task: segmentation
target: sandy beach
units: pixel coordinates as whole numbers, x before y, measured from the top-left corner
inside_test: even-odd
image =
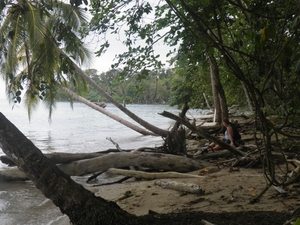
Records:
[[[96,195],[108,200],[116,202],[121,208],[133,214],[140,216],[155,212],[161,214],[187,212],[197,212],[214,213],[255,211],[280,212],[291,214],[300,206],[300,193],[299,186],[295,184],[286,189],[284,193],[279,193],[274,187],[270,187],[257,203],[252,204],[251,200],[259,195],[267,185],[261,169],[244,169],[242,168],[234,170],[225,167],[221,169],[214,167],[209,167],[189,173],[192,174],[204,176],[204,178],[178,178],[166,179],[180,182],[197,184],[206,191],[203,195],[186,193],[170,189],[166,189],[156,185],[154,180],[141,180],[137,181],[133,178],[123,183],[93,187],[93,185],[84,185]],[[63,217],[52,223],[52,225],[63,224],[68,224],[68,217]]]
[[[258,195],[266,186],[266,182],[261,169],[238,169],[235,171],[225,168],[221,169],[217,173],[215,168],[206,168],[201,170],[192,172],[192,174],[203,175],[204,179],[192,178],[176,178],[175,180],[179,182],[192,183],[198,185],[206,191],[204,195],[191,194],[169,189],[165,189],[154,184],[154,181],[130,181],[121,184],[107,185],[94,189],[96,195],[108,200],[114,201],[122,208],[127,211],[136,215],[143,215],[148,214],[149,210],[159,213],[163,213],[178,212],[186,210],[198,211],[215,212],[256,211],[266,211],[291,212],[300,206],[300,191],[297,185],[291,186],[287,189],[285,189],[286,193],[279,193],[274,187],[270,187],[268,191],[263,195],[259,202],[252,204],[249,202]]]

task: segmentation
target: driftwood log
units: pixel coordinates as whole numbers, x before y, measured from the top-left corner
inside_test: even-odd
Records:
[[[167,180],[157,180],[153,183],[156,185],[161,186],[159,187],[175,190],[182,192],[185,192],[194,194],[198,194],[201,195],[205,193],[205,192],[199,185],[191,183],[180,182]]]
[[[106,172],[109,174],[114,175],[118,175],[134,177],[138,179],[154,180],[155,179],[175,178],[204,178],[203,176],[199,176],[197,175],[184,173],[172,172],[171,172],[151,173],[142,171],[127,170],[112,168],[111,168]]]
[[[0,181],[24,181],[28,180],[28,178],[25,174],[17,168],[15,167],[7,169],[5,169],[0,171]]]
[[[186,157],[174,155],[167,154],[153,153],[144,153],[136,152],[132,153],[124,152],[120,152],[118,153],[113,153],[87,160],[83,160],[77,161],[67,164],[59,165],[59,168],[69,175],[78,176],[88,174],[99,171],[106,171],[110,168],[122,168],[131,166],[166,171],[184,172],[188,172],[203,168],[211,164],[204,161],[197,161]]]
[[[71,163],[69,162],[80,160],[93,158],[101,156],[105,154],[109,151],[110,153],[110,150],[109,150],[105,152],[84,153],[63,153],[65,152],[60,153],[56,152],[49,154],[44,154],[52,163],[57,164],[62,164]],[[1,155],[0,158],[0,160],[1,162],[10,166],[16,166],[15,164],[9,157],[5,155]],[[117,150],[111,150],[111,152],[115,152],[119,150]]]
[[[201,224],[204,225],[216,225],[212,223],[210,223],[210,222],[205,220],[201,220]]]
[[[188,172],[203,168],[212,164],[204,161],[197,161],[186,157],[167,154],[154,153],[126,152],[119,152],[117,153],[112,153],[90,159],[80,160],[65,164],[60,164],[56,166],[65,173],[70,176],[80,176],[100,171],[106,171],[110,168],[125,168],[131,166],[142,168],[154,169],[160,171]],[[20,171],[16,168],[11,168],[0,171],[0,180],[26,180],[26,177],[23,172]]]

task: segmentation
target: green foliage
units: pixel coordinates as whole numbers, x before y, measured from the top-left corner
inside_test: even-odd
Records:
[[[209,38],[202,36],[201,39],[194,38],[197,27],[193,29],[189,26],[196,26],[190,22],[195,19],[185,14],[186,18],[177,17],[182,13],[184,14],[185,10],[177,1],[172,2],[173,6],[162,3],[158,5],[150,4],[146,1],[138,1],[136,5],[131,1],[114,1],[114,5],[109,1],[102,1],[100,5],[98,0],[91,1],[93,17],[91,24],[91,29],[102,34],[106,32],[118,33],[123,28],[121,24],[127,23],[125,30],[126,38],[125,45],[128,45],[128,51],[119,55],[117,63],[112,66],[113,70],[122,64],[127,77],[138,74],[141,78],[146,79],[142,74],[146,68],[160,68],[164,65],[158,61],[158,56],[154,56],[153,46],[158,40],[162,40],[170,46],[180,46],[176,59],[179,60],[186,57],[189,61],[187,63],[192,65],[191,67],[181,64],[182,70],[186,72],[185,75],[178,75],[176,79],[173,83],[171,98],[171,104],[181,105],[185,102],[189,102],[194,107],[205,107],[203,93],[208,93],[207,96],[211,96],[211,86],[209,82],[208,65],[203,61],[206,61],[205,54],[209,49],[207,45]],[[227,84],[230,104],[245,102],[245,98],[243,99],[241,84],[234,78],[235,82],[228,82],[225,78],[223,79]],[[194,1],[192,7],[202,13],[205,18],[212,18],[214,11],[213,5],[206,1]],[[98,53],[100,55],[109,44],[106,41],[101,47]],[[150,14],[154,14],[153,20],[147,21],[145,18]],[[239,92],[230,91],[232,87],[236,90],[239,88]],[[235,21],[227,17],[226,19],[232,23]],[[228,73],[225,69],[222,73]],[[173,12],[178,9],[177,14]],[[175,73],[180,72],[178,68]]]
[[[73,84],[80,92],[86,88],[85,83],[79,75],[74,71],[73,60],[80,63],[89,58],[91,53],[84,47],[80,37],[81,31],[87,21],[86,11],[58,1],[45,0],[41,2],[33,1],[18,1],[15,5],[13,0],[8,0],[4,10],[1,12],[0,23],[0,34],[1,38],[0,43],[0,53],[1,73],[5,78],[7,85],[7,90],[11,100],[15,103],[20,103],[24,97],[28,111],[29,119],[32,112],[40,101],[44,101],[49,110],[50,117],[57,97],[57,82],[63,85],[70,80]]]
[[[294,224],[295,225],[300,225],[300,218],[297,218],[297,219]]]
[[[132,103],[167,103],[169,97],[170,79],[173,73],[169,73],[167,70],[149,71],[144,71],[141,73],[129,78],[124,70],[117,70],[113,69],[109,71],[98,75],[96,70],[87,70],[86,73],[100,86],[109,94],[115,99],[120,102],[123,102],[127,104]],[[98,94],[96,90],[91,87],[86,97],[88,99],[92,101],[107,101]]]
[[[164,14],[167,5],[160,7],[155,6],[152,2],[144,1],[137,1],[136,4],[132,1],[104,1],[92,0],[91,3],[93,17],[90,24],[91,26],[91,31],[95,32],[105,40],[96,53],[100,56],[110,44],[106,39],[105,34],[108,33],[119,34],[120,32],[124,32],[126,36],[123,41],[124,45],[128,47],[128,51],[118,55],[118,60],[112,67],[113,69],[117,68],[121,65],[124,70],[133,75],[137,74],[143,70],[148,69],[152,70],[161,68],[165,65],[159,60],[160,56],[154,52],[153,48],[157,43],[162,41],[173,40],[174,46],[176,41],[173,37],[175,37],[174,33],[177,32],[175,21],[171,22],[175,25],[166,30],[166,25],[170,24],[168,20],[175,17],[173,13]],[[156,17],[160,17],[161,15],[165,15],[167,19],[159,18],[159,22],[157,22]],[[153,15],[156,19],[152,19]]]
[[[185,103],[189,104],[190,107],[195,108],[206,108],[208,107],[202,94],[206,94],[206,96],[211,96],[211,88],[209,75],[209,71],[205,71],[202,67],[192,64],[187,57],[182,57],[180,61],[178,61],[177,66],[174,72],[176,75],[172,78],[171,94],[171,98],[170,105],[177,105],[180,107]]]
[[[206,62],[208,52],[216,58],[220,73],[220,80],[224,88],[228,104],[245,104],[245,89],[252,103],[265,114],[273,114],[295,118],[299,113],[300,108],[297,101],[300,92],[299,87],[300,56],[299,41],[299,4],[288,4],[284,1],[252,1],[233,4],[227,1],[186,1],[168,0],[155,3],[149,1],[91,0],[90,4],[93,17],[90,23],[90,30],[96,33],[105,40],[96,53],[100,55],[111,45],[105,38],[107,33],[119,34],[125,32],[124,45],[128,46],[128,51],[119,55],[117,63],[112,67],[112,71],[119,71],[117,76],[108,73],[100,79],[105,81],[109,92],[119,99],[137,101],[155,101],[161,97],[165,102],[166,90],[172,89],[171,103],[180,105],[186,102],[196,107],[200,107],[204,104],[202,92],[211,97],[211,89],[209,81],[209,66]],[[21,81],[30,80],[28,96],[39,96],[31,100],[41,99],[53,101],[56,81],[65,84],[70,81],[79,91],[82,81],[74,72],[70,59],[81,62],[90,55],[83,47],[81,36],[88,30],[84,9],[76,7],[88,1],[71,0],[69,5],[45,0],[39,4],[34,1],[21,1],[14,5],[6,5],[8,1],[2,2],[2,16],[0,33],[2,38],[0,46],[1,54],[0,62],[14,100],[19,101],[22,95],[16,95],[17,91],[23,91]],[[155,54],[153,48],[159,40],[173,47],[176,55],[173,59],[176,68],[168,79],[156,79],[154,74],[164,66],[159,60],[159,55]],[[56,55],[55,51],[56,47],[62,47],[69,56],[69,59]],[[31,69],[16,75],[16,66],[22,63]],[[139,97],[142,91],[149,93],[151,88],[156,91],[143,99]],[[40,89],[41,82],[45,82],[44,90]],[[123,70],[117,70],[121,65]],[[163,88],[166,83],[169,88]],[[90,95],[95,97],[91,90]],[[130,97],[124,97],[127,93]]]

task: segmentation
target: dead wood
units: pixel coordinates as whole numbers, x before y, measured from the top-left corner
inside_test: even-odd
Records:
[[[3,170],[0,171],[0,180],[7,181],[24,181],[28,180],[27,176],[21,171],[17,168],[16,167],[12,168]]]
[[[151,173],[140,171],[126,170],[113,168],[110,168],[107,172],[108,174],[115,175],[119,175],[135,177],[135,178],[142,179],[151,180],[156,179],[175,178],[204,178],[203,176],[199,176],[197,175],[184,173],[172,172]]]
[[[165,111],[162,113],[159,114],[162,115],[166,117],[174,120],[179,122],[200,136],[201,136],[206,139],[207,139],[216,143],[222,147],[229,150],[230,151],[238,158],[245,155],[245,153],[237,149],[230,145],[225,143],[217,138],[214,137],[210,135],[201,129],[198,128],[198,129],[187,121],[175,115]]]
[[[173,154],[180,155],[187,155],[186,150],[186,136],[185,129],[181,126],[180,122],[176,121],[176,122],[166,138],[164,140],[164,146],[163,146],[166,152]],[[187,104],[184,104],[184,106],[180,114],[179,113],[180,118],[185,119],[186,112],[188,111],[189,107]]]
[[[97,187],[102,186],[115,184],[122,183],[127,180],[132,178],[130,177],[124,177],[116,181],[104,183],[93,185],[91,186],[93,187]]]
[[[224,157],[229,157],[234,155],[229,151],[227,150],[218,150],[220,151],[210,152],[206,154],[202,154],[201,155],[202,151],[200,151],[194,154],[193,157],[199,159],[203,160],[208,159]]]
[[[191,183],[180,182],[167,180],[156,180],[154,183],[159,186],[163,188],[171,189],[174,190],[187,193],[199,194],[200,195],[204,194],[205,192],[199,185]]]
[[[65,172],[70,175],[75,175],[79,176],[81,175],[88,174],[99,171],[105,171],[111,168],[125,168],[131,166],[142,168],[147,168],[165,171],[185,172],[189,172],[195,170],[203,168],[209,164],[209,163],[202,161],[198,161],[185,157],[167,154],[152,153],[130,152],[121,152],[117,153],[113,153],[87,160],[82,160],[74,162],[67,164],[60,165],[59,168]]]
[[[86,183],[90,182],[90,181],[95,179],[99,176],[105,172],[106,171],[100,171],[102,172],[92,173],[94,174],[87,179]]]
[[[216,225],[212,223],[210,223],[210,222],[205,220],[201,220],[201,224],[204,225]]]
[[[148,169],[154,169],[158,171],[188,172],[203,168],[212,164],[204,161],[198,161],[185,157],[167,154],[133,152],[135,153],[127,152],[119,152],[115,153],[108,154],[90,159],[81,160],[72,162],[67,164],[60,164],[56,166],[65,173],[70,176],[80,176],[100,171],[105,171],[111,168],[124,168],[132,166]],[[24,174],[16,168],[13,168],[1,171],[0,172],[0,180],[18,180],[19,178],[24,181]]]
[[[68,163],[79,160],[88,159],[98,157],[108,153],[108,152],[104,152],[84,153],[63,153],[54,152],[56,153],[44,154],[52,163],[57,164],[63,164]],[[14,162],[7,156],[6,155],[2,155],[1,157],[0,155],[0,161],[1,159],[2,163],[6,164],[10,166],[16,166]],[[110,152],[115,152],[119,150],[111,150]]]

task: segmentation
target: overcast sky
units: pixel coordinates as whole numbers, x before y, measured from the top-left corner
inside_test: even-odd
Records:
[[[127,49],[122,42],[126,40],[125,36],[108,35],[108,37],[110,45],[106,52],[103,55],[99,57],[95,57],[92,63],[89,67],[90,68],[97,69],[100,73],[102,72],[106,72],[110,70],[113,63],[117,63],[114,60],[116,55],[124,52],[128,50]],[[171,48],[167,46],[166,46],[161,42],[157,42],[154,47],[155,54],[159,54],[161,58],[159,59],[164,63],[169,59],[165,57],[167,53],[168,53]],[[87,45],[89,49],[93,52],[97,51],[101,48],[99,43],[98,45],[94,39],[94,44],[89,44]],[[165,67],[169,67],[168,63]]]
[[[114,59],[116,55],[121,53],[125,51],[126,49],[122,44],[120,41],[114,40],[111,42],[113,43],[106,53],[103,56],[99,57],[95,57],[92,63],[87,67],[92,69],[96,69],[100,72],[98,73],[105,72],[111,69],[111,65],[115,62]],[[161,56],[161,60],[165,63],[167,59],[165,56],[169,50],[169,48],[163,45],[157,45],[156,48],[156,54],[160,54]],[[3,79],[0,76],[0,99],[6,98],[5,97],[5,88]],[[92,50],[96,51],[97,49],[96,48],[92,49]],[[168,64],[166,64],[166,67],[168,67]]]

